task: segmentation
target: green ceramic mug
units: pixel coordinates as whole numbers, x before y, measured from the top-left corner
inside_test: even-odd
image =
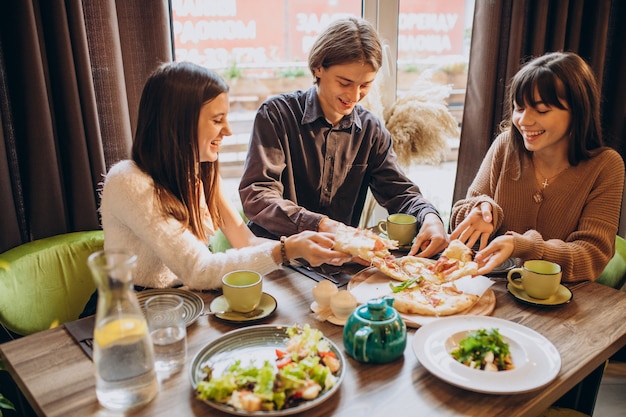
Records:
[[[261,274],[255,271],[243,270],[239,270],[225,274],[222,279],[222,286],[223,294],[229,306],[232,311],[244,313],[249,312],[257,308],[260,303],[262,296],[262,286],[263,278]]]
[[[524,291],[531,297],[538,299],[548,299],[556,293],[560,284],[562,275],[560,265],[555,263],[543,260],[530,260],[524,262],[523,267],[511,269],[507,274],[507,278],[511,286],[519,290]]]
[[[380,232],[385,234],[392,240],[396,240],[400,246],[407,246],[411,245],[417,233],[417,218],[412,215],[400,213],[396,213],[388,216],[387,219],[378,221],[378,227]]]

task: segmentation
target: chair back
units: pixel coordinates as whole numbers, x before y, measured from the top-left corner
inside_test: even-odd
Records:
[[[611,287],[617,289],[621,289],[626,282],[626,240],[618,235],[616,238],[615,254],[596,281],[597,282]]]
[[[29,242],[0,254],[0,323],[9,330],[19,335],[26,335],[50,328],[78,318],[91,294],[95,291],[96,287],[87,263],[88,256],[95,251],[102,250],[104,245],[104,235],[102,230],[64,234]]]

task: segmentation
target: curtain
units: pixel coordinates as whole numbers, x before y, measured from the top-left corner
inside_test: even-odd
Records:
[[[129,156],[139,98],[146,76],[161,63],[173,60],[169,2],[165,0],[21,0],[0,3],[0,189],[0,253],[28,241],[63,233],[101,228],[98,213],[98,188],[104,174],[112,164]]]
[[[464,198],[486,152],[499,131],[498,127],[504,113],[506,85],[525,60],[549,51],[564,50],[576,52],[586,59],[595,71],[602,90],[602,111],[603,133],[607,145],[614,147],[622,156],[626,156],[626,62],[626,1],[615,0],[476,0],[468,72],[468,78],[453,202]]]

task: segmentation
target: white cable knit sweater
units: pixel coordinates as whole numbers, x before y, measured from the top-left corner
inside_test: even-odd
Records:
[[[271,252],[276,243],[270,242],[261,245],[239,249],[231,249],[223,253],[211,253],[206,242],[202,242],[178,221],[162,212],[155,198],[154,184],[152,178],[140,170],[133,161],[126,160],[118,163],[112,167],[107,175],[104,183],[100,210],[105,238],[105,249],[119,249],[129,251],[137,255],[137,267],[134,277],[134,285],[156,288],[164,288],[182,284],[194,289],[215,289],[221,287],[221,277],[226,273],[234,270],[249,269],[265,274],[279,267],[272,258]]]

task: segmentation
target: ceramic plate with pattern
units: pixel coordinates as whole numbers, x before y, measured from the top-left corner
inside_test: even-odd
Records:
[[[257,325],[231,331],[206,345],[195,355],[189,368],[191,383],[195,391],[199,382],[204,379],[206,375],[204,369],[207,364],[212,368],[214,373],[220,374],[237,360],[260,362],[265,360],[276,361],[276,349],[285,349],[288,338],[286,331],[289,325]],[[339,390],[345,374],[345,360],[340,348],[330,340],[326,338],[332,351],[340,362],[340,368],[335,385],[312,400],[303,402],[292,408],[270,411],[257,411],[253,412],[237,409],[229,405],[208,400],[203,402],[216,409],[231,414],[245,416],[283,416],[301,413],[317,406],[328,399]]]
[[[180,296],[183,300],[183,304],[186,326],[190,326],[202,313],[204,309],[204,301],[199,295],[191,291],[177,288],[168,288],[164,289],[153,289],[136,292],[136,294],[142,310],[147,299],[155,295],[167,294]]]

